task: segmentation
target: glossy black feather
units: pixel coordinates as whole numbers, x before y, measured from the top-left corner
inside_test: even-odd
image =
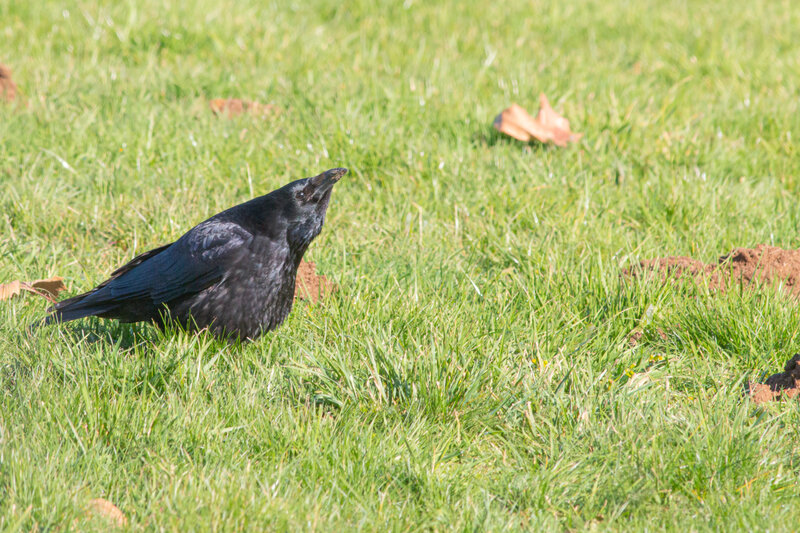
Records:
[[[254,338],[280,325],[288,315],[292,306],[297,268],[309,244],[321,232],[332,188],[347,169],[333,169],[317,176],[295,181],[269,194],[228,209],[197,225],[173,243],[145,252],[113,272],[110,278],[88,292],[60,302],[53,307],[45,323],[62,322],[90,316],[116,319],[125,322],[151,321],[161,325],[171,319],[190,329],[205,328],[222,337]]]

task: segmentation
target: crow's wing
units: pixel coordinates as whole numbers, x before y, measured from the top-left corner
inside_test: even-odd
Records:
[[[199,292],[223,278],[226,271],[246,256],[253,239],[252,235],[238,224],[211,220],[196,227],[168,248],[128,270],[109,282],[106,287],[114,299],[134,299],[147,297],[155,304],[165,303],[182,296]]]
[[[53,307],[54,316],[48,318],[48,322],[70,320],[96,314],[113,315],[116,310],[125,315],[126,302],[149,302],[154,309],[175,299],[195,294],[221,280],[228,271],[247,258],[254,236],[238,224],[211,219],[194,228],[174,243],[141,254],[114,272],[110,278],[88,293],[60,302]]]
[[[112,272],[109,279],[105,283],[129,271],[143,262],[149,259],[170,247],[175,243],[170,243],[137,255],[129,262]],[[103,284],[99,285],[103,287]]]
[[[106,286],[117,278],[124,274],[145,261],[162,252],[175,243],[170,243],[137,255],[129,262],[112,272],[110,278],[100,284],[95,288],[85,293],[58,302],[55,306],[48,309],[50,311],[58,310],[77,303]]]

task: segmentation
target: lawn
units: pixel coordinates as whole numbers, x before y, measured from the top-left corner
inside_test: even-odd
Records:
[[[340,289],[317,304],[298,303],[284,326],[254,343],[231,347],[211,337],[92,319],[46,328],[29,327],[45,315],[47,301],[31,296],[0,302],[0,531],[104,531],[109,524],[85,511],[89,499],[106,498],[123,510],[130,530],[367,530],[562,530],[795,531],[800,520],[800,401],[755,405],[742,395],[743,383],[776,371],[800,348],[798,303],[775,289],[717,291],[621,277],[622,270],[653,256],[686,255],[710,262],[737,246],[800,247],[800,81],[800,11],[789,1],[715,1],[427,2],[201,0],[185,2],[0,1],[0,63],[11,65],[23,105],[0,105],[0,281],[64,276],[71,295],[89,289],[136,254],[171,241],[208,216],[293,180],[342,165],[352,170],[336,187],[324,229],[306,254]],[[492,130],[493,117],[514,101],[534,111],[541,91],[584,137],[566,149],[519,143]],[[215,117],[206,103],[216,97],[244,98],[278,106],[277,117]]]

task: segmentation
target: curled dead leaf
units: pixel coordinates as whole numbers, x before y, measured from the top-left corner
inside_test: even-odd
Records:
[[[324,276],[316,274],[316,267],[314,262],[307,262],[303,260],[299,265],[296,279],[294,300],[300,299],[309,301],[315,303],[321,298],[327,297],[336,290],[336,285]]]
[[[101,498],[96,498],[89,501],[87,505],[88,511],[93,514],[104,518],[117,527],[122,527],[126,526],[128,522],[127,518],[118,507],[108,500]]]
[[[628,339],[628,344],[631,348],[635,348],[638,344],[641,339],[644,335],[643,331],[640,329],[634,329],[631,333]]]
[[[262,104],[258,102],[238,99],[225,99],[217,98],[209,101],[209,108],[217,115],[224,115],[229,118],[246,113],[255,116],[265,117],[279,114],[279,108],[272,104]]]
[[[497,130],[518,140],[528,142],[534,139],[543,143],[551,142],[561,147],[566,147],[569,142],[577,142],[583,134],[573,133],[570,129],[569,121],[552,109],[547,98],[544,94],[540,94],[540,107],[536,117],[532,117],[526,110],[517,104],[513,104],[496,117],[493,125]]]
[[[24,291],[34,293],[46,298],[50,302],[55,303],[57,295],[66,288],[62,277],[54,277],[48,279],[38,280],[31,282],[25,282],[17,280],[4,284],[0,284],[0,301],[19,296]]]
[[[10,68],[0,63],[0,100],[4,100],[8,102],[11,102],[15,100],[17,95],[17,87],[12,78]]]
[[[0,284],[0,300],[6,300],[19,295],[21,290],[21,281],[16,280],[6,284]]]

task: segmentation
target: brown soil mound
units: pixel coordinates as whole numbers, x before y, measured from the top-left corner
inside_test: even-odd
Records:
[[[13,81],[11,75],[11,70],[6,66],[0,63],[0,100],[4,100],[10,102],[15,100],[17,95],[17,86]]]
[[[800,354],[795,354],[786,364],[783,372],[772,375],[762,384],[748,384],[747,390],[753,402],[757,404],[783,398],[792,398],[800,396]]]
[[[213,99],[209,102],[209,106],[216,115],[224,115],[229,118],[246,113],[256,116],[266,117],[277,114],[279,110],[275,105],[237,99]]]
[[[736,248],[728,254],[720,257],[717,264],[709,264],[687,257],[667,257],[642,261],[637,265],[624,271],[625,275],[637,277],[650,273],[657,273],[662,280],[685,278],[693,279],[697,284],[708,284],[709,288],[724,290],[728,287],[736,286],[740,283],[747,285],[762,285],[783,284],[794,296],[800,296],[800,250],[787,250],[762,244],[753,249],[745,248]]]
[[[309,301],[315,303],[321,298],[327,297],[336,290],[335,284],[322,275],[317,275],[315,263],[311,262],[301,261],[297,273],[295,289],[295,300],[300,299]]]

